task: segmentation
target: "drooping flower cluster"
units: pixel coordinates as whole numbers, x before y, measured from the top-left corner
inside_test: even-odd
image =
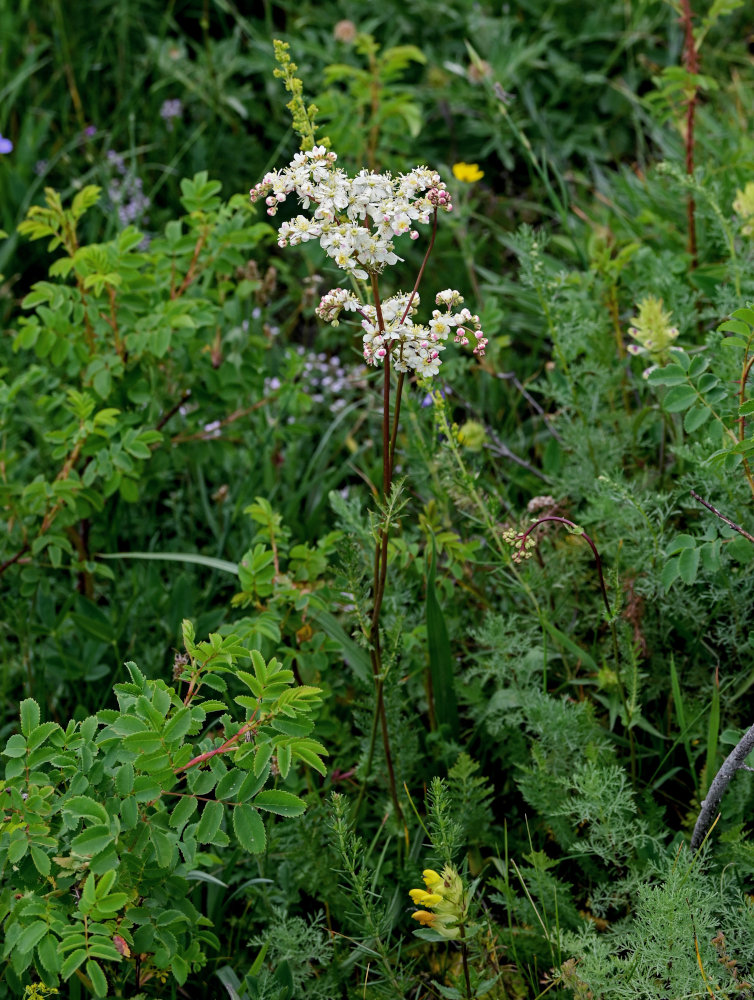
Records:
[[[291,164],[279,171],[271,171],[249,192],[253,203],[264,196],[268,214],[274,216],[289,194],[295,194],[304,210],[314,206],[311,219],[301,214],[280,226],[278,242],[280,246],[295,245],[315,239],[340,268],[363,280],[400,259],[394,251],[394,238],[407,234],[417,239],[415,224],[428,224],[437,209],[452,211],[451,197],[436,172],[421,166],[395,178],[389,173],[379,173],[363,170],[353,178],[336,165],[337,155],[319,146],[295,155]]]
[[[429,927],[448,939],[457,939],[460,935],[462,926],[467,916],[468,902],[461,877],[452,866],[446,864],[441,874],[429,869],[422,872],[426,889],[412,889],[409,893],[414,905],[427,908],[415,911],[411,916],[423,926]]]
[[[421,376],[429,377],[437,374],[441,363],[440,353],[447,347],[445,342],[452,332],[454,342],[465,346],[474,341],[473,354],[482,357],[488,342],[481,331],[479,318],[466,308],[453,312],[454,308],[462,304],[463,298],[456,290],[448,289],[437,294],[435,304],[445,308],[433,310],[432,318],[427,325],[416,323],[413,318],[420,302],[419,294],[400,293],[382,301],[379,312],[375,306],[362,304],[352,292],[338,288],[326,294],[322,299],[315,313],[325,321],[337,326],[342,310],[356,312],[362,317],[364,360],[375,367],[389,357],[393,367],[400,372],[414,371]]]

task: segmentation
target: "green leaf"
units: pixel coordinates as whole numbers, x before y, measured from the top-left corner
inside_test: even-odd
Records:
[[[166,741],[181,740],[188,732],[192,725],[192,717],[191,710],[184,706],[178,710],[174,716],[167,723],[163,731],[163,736]]]
[[[663,588],[667,591],[680,574],[680,557],[675,557],[668,560],[662,570],[660,578]]]
[[[85,949],[81,948],[70,953],[62,964],[60,972],[61,977],[65,980],[69,979],[72,974],[78,969],[87,957],[87,953]]]
[[[357,678],[365,684],[371,683],[371,666],[369,655],[348,636],[333,615],[323,609],[313,607],[310,602],[309,609],[309,618],[317,624],[327,636],[337,642],[341,649],[345,660]]]
[[[198,803],[194,796],[186,795],[180,799],[178,803],[173,810],[170,817],[169,824],[171,827],[181,829],[188,821],[197,809]]]
[[[20,708],[21,726],[21,730],[23,735],[28,738],[33,730],[39,726],[40,718],[40,709],[38,703],[32,698],[28,698],[21,702]]]
[[[114,839],[108,826],[96,825],[85,830],[73,839],[71,843],[71,849],[72,853],[82,856],[87,856],[97,854],[110,844]]]
[[[44,922],[35,922],[24,928],[24,929],[15,945],[15,949],[23,953],[29,952],[38,944],[48,931],[48,925]]]
[[[205,806],[203,812],[195,833],[195,838],[198,843],[208,843],[212,841],[220,826],[224,811],[222,803],[214,801],[210,801]]]
[[[266,842],[266,835],[263,821],[257,810],[248,804],[244,803],[235,807],[233,811],[233,826],[240,845],[243,849],[252,853],[259,853],[264,850]]]
[[[54,722],[46,722],[36,727],[29,735],[27,743],[30,751],[42,745],[55,730],[60,730],[60,726]]]
[[[429,660],[429,696],[435,723],[437,727],[443,726],[447,728],[452,739],[458,736],[459,724],[452,655],[446,623],[436,592],[435,582],[437,555],[434,533],[431,538],[431,554],[427,573],[426,596],[426,605],[427,641]]]
[[[710,408],[700,403],[696,403],[686,413],[684,419],[684,428],[687,433],[691,433],[699,428],[708,420],[712,413]]]
[[[684,411],[697,400],[697,395],[696,391],[692,386],[686,385],[678,385],[669,389],[662,401],[663,408],[670,413]]]
[[[591,670],[597,673],[598,669],[596,662],[590,654],[575,642],[567,635],[551,623],[547,618],[543,618],[542,623],[558,645],[562,646],[576,657],[577,661],[581,661]]]
[[[171,970],[179,986],[183,986],[187,980],[190,969],[188,962],[180,955],[177,954],[172,957],[171,964]]]
[[[58,942],[56,937],[52,934],[46,934],[41,940],[37,947],[37,953],[44,969],[52,973],[56,973],[60,971],[61,959],[58,949]]]
[[[198,565],[228,573],[237,576],[238,572],[237,564],[216,558],[192,553],[164,553],[142,552],[130,552],[126,553],[99,553],[96,558],[105,559],[132,559],[166,561],[171,561]]]
[[[282,790],[271,789],[260,792],[256,797],[254,801],[257,807],[284,817],[293,817],[301,815],[306,809],[305,803],[292,793]]]
[[[699,565],[700,557],[700,549],[696,548],[687,548],[680,554],[678,567],[680,576],[683,582],[689,585],[695,581]]]
[[[128,894],[124,892],[111,893],[97,901],[96,908],[100,915],[107,917],[112,916],[125,906],[129,898]]]
[[[97,961],[90,959],[86,961],[86,971],[91,981],[94,988],[95,995],[99,997],[103,997],[107,995],[108,989],[106,977],[101,967]]]
[[[89,797],[84,795],[79,795],[65,801],[63,805],[63,810],[79,818],[89,818],[101,824],[109,824],[109,817],[107,812],[103,806]]]
[[[128,795],[133,791],[135,778],[134,768],[132,762],[125,762],[117,771],[115,777],[115,787],[119,795],[124,796]]]
[[[51,862],[50,858],[43,850],[33,844],[30,848],[31,858],[38,872],[44,877],[49,876],[51,869]]]
[[[20,734],[13,734],[8,740],[5,748],[3,751],[3,755],[13,758],[23,757],[26,753],[27,747],[26,738]]]

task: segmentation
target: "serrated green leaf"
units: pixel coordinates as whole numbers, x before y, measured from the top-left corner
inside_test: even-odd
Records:
[[[46,922],[35,922],[24,928],[20,936],[15,944],[15,949],[23,953],[29,952],[38,944],[48,931],[48,926]]]
[[[662,401],[663,408],[670,413],[684,411],[697,400],[697,395],[696,391],[692,386],[686,385],[678,385],[670,388]]]
[[[293,746],[293,755],[317,771],[325,777],[327,773],[327,769],[317,754],[305,747]]]
[[[679,574],[684,583],[690,585],[695,581],[698,570],[700,558],[700,550],[697,548],[688,548],[683,551],[679,557]]]
[[[61,960],[58,950],[58,942],[56,937],[52,934],[48,933],[42,938],[37,946],[37,953],[42,965],[48,972],[55,973],[60,972]]]
[[[291,749],[290,745],[280,745],[277,749],[277,761],[280,774],[283,779],[287,778],[290,769],[292,757]]]
[[[110,869],[103,874],[96,887],[95,894],[96,899],[99,900],[109,893],[116,880],[117,875],[115,869]]]
[[[5,748],[3,751],[3,755],[13,758],[23,757],[26,753],[27,745],[25,737],[21,734],[13,734],[8,740]]]
[[[688,410],[684,417],[684,428],[687,433],[692,433],[704,424],[712,414],[711,409],[707,406],[700,403],[697,403]]]
[[[166,741],[181,740],[188,732],[192,725],[192,717],[190,708],[184,706],[177,711],[175,715],[170,718],[163,731],[163,736]]]
[[[72,853],[82,856],[87,856],[97,854],[110,844],[114,839],[110,831],[109,827],[102,825],[95,825],[85,830],[72,840],[71,845],[71,849]]]
[[[129,898],[128,894],[124,892],[111,893],[103,897],[98,899],[95,909],[102,916],[106,918],[112,916],[125,906]]]
[[[294,817],[303,814],[306,808],[305,803],[292,793],[278,789],[270,789],[259,792],[254,801],[256,807],[285,817]]]
[[[86,949],[80,948],[70,953],[62,964],[60,971],[61,977],[65,980],[69,979],[72,974],[77,970],[86,959],[87,955]]]
[[[24,737],[28,738],[33,730],[39,726],[40,718],[40,709],[38,703],[32,698],[27,698],[20,704],[21,731]]]
[[[224,811],[222,803],[214,801],[210,801],[205,805],[198,825],[194,837],[199,844],[211,842],[220,827]]]
[[[198,805],[197,799],[193,796],[189,795],[185,795],[179,801],[173,810],[170,817],[169,824],[172,828],[182,829],[197,809]]]
[[[84,795],[79,795],[71,798],[64,802],[63,807],[64,812],[69,813],[75,817],[84,818],[89,818],[101,824],[109,824],[109,817],[107,812],[103,806],[89,797]]]
[[[30,848],[31,858],[38,872],[44,877],[49,876],[51,869],[51,858],[41,849],[33,844]]]
[[[248,804],[244,803],[235,807],[233,811],[233,826],[240,845],[243,849],[253,853],[260,853],[265,849],[266,841],[266,835],[263,821],[257,810]]]
[[[680,574],[680,570],[679,565],[680,557],[675,557],[668,560],[662,570],[660,579],[664,589],[667,591]]]
[[[258,775],[252,771],[247,774],[236,793],[236,802],[242,802],[247,801],[255,796],[264,785],[269,775],[270,767],[269,761],[267,765]]]
[[[62,729],[56,722],[46,722],[36,727],[29,735],[27,742],[30,751],[44,744],[44,743],[54,731]]]
[[[94,988],[95,995],[99,997],[106,997],[108,990],[107,981],[104,973],[98,962],[90,958],[86,963],[86,971],[91,981]]]
[[[135,779],[135,774],[132,762],[125,762],[117,771],[115,777],[115,787],[119,795],[124,796],[128,795],[133,791]]]

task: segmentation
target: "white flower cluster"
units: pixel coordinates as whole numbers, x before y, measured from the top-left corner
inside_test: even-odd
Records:
[[[362,304],[352,292],[338,288],[326,294],[315,312],[324,321],[337,325],[341,311],[358,312],[362,318],[364,359],[367,363],[375,366],[389,357],[395,370],[400,372],[415,371],[419,376],[427,377],[437,375],[441,362],[440,354],[446,347],[445,341],[454,330],[454,343],[469,345],[471,336],[474,342],[473,354],[482,357],[488,342],[481,331],[479,317],[471,314],[467,307],[452,313],[453,308],[462,304],[463,298],[456,290],[448,289],[437,294],[435,304],[445,308],[445,313],[436,308],[428,325],[416,324],[413,319],[419,304],[419,294],[400,293],[382,301],[379,310],[374,306]]]
[[[389,173],[376,173],[363,170],[353,179],[335,165],[338,156],[321,146],[295,155],[291,164],[279,171],[271,171],[249,192],[253,203],[264,196],[268,214],[274,216],[289,194],[295,193],[304,209],[314,205],[312,218],[300,215],[280,226],[278,242],[280,246],[294,245],[315,239],[340,268],[363,280],[400,259],[394,251],[394,239],[408,233],[413,240],[419,236],[413,224],[428,224],[437,209],[453,210],[450,196],[436,171],[421,166],[395,178]]]

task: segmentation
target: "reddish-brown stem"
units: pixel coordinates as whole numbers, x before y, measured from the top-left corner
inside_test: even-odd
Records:
[[[742,372],[740,381],[739,400],[740,406],[745,402],[746,388],[746,384],[749,376],[754,365],[754,354],[744,365]],[[745,416],[739,416],[739,440],[743,442],[745,434]]]
[[[417,293],[430,254],[433,248],[436,236],[438,220],[437,211],[435,207],[433,217],[433,227],[428,246],[419,271],[417,277],[414,287],[410,295],[405,309],[401,319],[401,325],[405,320],[411,307],[413,300]]]
[[[124,361],[125,355],[122,341],[120,339],[116,308],[115,309],[116,297],[116,292],[112,285],[108,285],[108,293],[110,312],[108,322],[113,331],[114,339],[114,346],[119,357]]]
[[[181,284],[178,289],[171,288],[170,300],[178,298],[182,295],[194,280],[196,268],[201,251],[207,238],[207,231],[201,233],[197,240],[187,272]]]
[[[690,74],[698,75],[699,67],[698,54],[693,33],[693,13],[690,0],[681,0],[681,21],[684,31],[684,47],[683,54],[685,70]],[[695,113],[698,94],[698,89],[695,82],[686,102],[686,126],[685,145],[686,155],[685,159],[686,173],[690,178],[694,172],[695,124]],[[697,246],[695,216],[695,203],[693,194],[689,191],[687,198],[688,248],[692,263],[692,269],[697,267]]]
[[[595,562],[602,596],[608,616],[612,618],[612,612],[608,597],[603,574],[600,556],[594,542],[586,532],[573,522],[563,517],[551,515],[538,519],[521,537],[518,553],[524,554],[526,538],[541,524],[547,522],[555,522],[562,523],[576,530],[591,548]]]
[[[253,715],[252,718],[239,729],[237,733],[230,737],[219,747],[199,755],[180,767],[173,772],[177,774],[193,766],[200,764],[218,754],[226,752],[231,749],[234,749],[240,737],[258,727],[259,722],[254,720]]]

